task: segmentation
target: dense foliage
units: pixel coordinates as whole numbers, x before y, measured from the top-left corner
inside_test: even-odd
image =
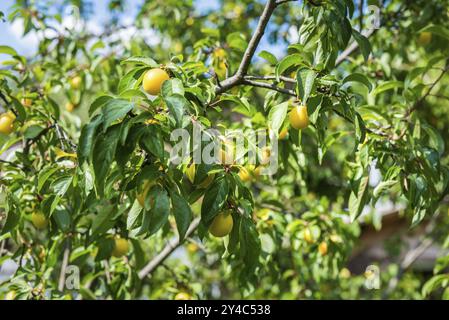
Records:
[[[449,219],[447,206],[449,154],[444,144],[449,138],[449,76],[449,13],[447,0],[383,1],[319,0],[310,1],[240,0],[215,1],[215,9],[201,8],[203,1],[184,0],[144,1],[135,18],[123,19],[124,0],[109,1],[110,23],[98,34],[88,24],[95,19],[86,0],[63,1],[56,7],[50,1],[18,1],[8,12],[0,13],[1,24],[21,22],[25,34],[33,34],[40,40],[37,54],[29,58],[19,55],[14,48],[0,42],[0,53],[7,56],[0,69],[0,143],[1,165],[0,186],[0,265],[12,259],[19,266],[11,278],[0,284],[0,297],[36,299],[223,298],[406,298],[447,297],[449,256],[442,255],[435,267],[435,276],[415,272],[399,258],[411,248],[399,238],[386,244],[390,263],[381,267],[380,291],[364,288],[366,274],[350,274],[347,264],[362,232],[361,222],[382,230],[382,207],[391,207],[408,221],[409,233],[425,228],[419,238],[447,248]],[[193,150],[180,165],[170,161],[170,153],[177,143],[169,135],[181,127],[192,133],[199,123],[205,129],[253,131],[270,129],[278,138],[278,153],[267,153],[278,160],[278,170],[272,175],[259,174],[266,149],[255,150],[262,155],[255,167],[244,163],[193,164]],[[64,13],[71,3],[80,9],[80,20],[73,26]],[[71,266],[78,267],[80,282],[78,290],[65,285],[74,274]],[[380,27],[375,26],[370,5],[378,6]],[[162,69],[154,78],[147,77],[148,70]],[[292,115],[299,106],[306,106],[304,114]],[[159,93],[156,81],[168,77]]]

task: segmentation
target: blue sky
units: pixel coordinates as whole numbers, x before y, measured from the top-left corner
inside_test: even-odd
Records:
[[[33,55],[33,53],[37,51],[38,41],[35,33],[31,33],[24,37],[22,36],[23,30],[23,24],[19,21],[12,24],[8,22],[0,22],[0,45],[7,45],[13,47],[20,54],[29,57]],[[92,28],[99,28],[110,18],[110,14],[107,8],[108,6],[109,0],[91,0],[93,13],[89,22]],[[125,11],[121,16],[122,22],[127,19],[129,20],[136,15],[138,9],[145,0],[126,0]],[[215,10],[219,8],[219,3],[215,0],[196,0],[196,7],[201,9],[202,12],[206,12],[210,10]],[[271,46],[265,41],[263,39],[259,50],[269,50],[279,57],[282,53],[284,48],[277,46]],[[13,0],[0,0],[0,11],[3,11],[7,15],[10,11],[11,6],[16,2]],[[8,57],[0,54],[0,61],[4,60]]]

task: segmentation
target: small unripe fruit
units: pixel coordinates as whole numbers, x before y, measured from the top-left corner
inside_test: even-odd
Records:
[[[123,238],[118,237],[115,239],[114,248],[112,254],[113,256],[118,258],[123,256],[127,254],[129,249],[129,244],[127,239],[123,239]]]
[[[13,114],[9,113],[5,113],[0,115],[0,133],[2,133],[8,135],[14,130],[13,125],[15,118],[15,117]]]
[[[305,105],[298,105],[300,106],[296,106],[290,111],[289,116],[291,126],[296,129],[303,129],[307,127],[309,123],[307,108]]]
[[[230,211],[226,211],[218,214],[213,220],[209,228],[209,231],[213,236],[218,237],[223,237],[227,235],[232,231],[233,225],[233,220],[232,215]]]
[[[70,79],[70,84],[71,88],[76,90],[80,88],[82,82],[82,78],[80,76],[76,76]]]
[[[312,233],[310,229],[309,228],[305,228],[303,232],[303,236],[306,242],[311,243],[315,242],[314,241]]]
[[[419,35],[418,40],[418,44],[422,46],[426,46],[427,45],[431,42],[432,38],[432,33],[430,32],[421,32]]]
[[[177,300],[191,300],[191,297],[188,293],[184,292],[181,292],[177,293],[174,299]]]
[[[328,247],[327,243],[323,241],[323,242],[320,243],[318,249],[319,253],[324,256],[325,255],[326,255],[328,251]]]
[[[146,72],[143,79],[143,87],[144,91],[145,91],[151,95],[157,95],[160,93],[162,86],[163,82],[170,79],[168,78],[170,78],[166,71],[163,70],[159,68],[155,68]]]
[[[43,214],[39,212],[33,212],[31,216],[31,221],[34,226],[38,229],[43,229],[47,227],[48,223],[48,221],[44,214]]]
[[[76,107],[73,103],[69,102],[67,102],[65,106],[67,111],[70,112],[72,112],[75,108]]]

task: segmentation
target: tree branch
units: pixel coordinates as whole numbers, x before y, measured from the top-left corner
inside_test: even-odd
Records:
[[[249,80],[245,77],[243,81],[242,80],[242,84],[246,85],[250,85],[256,87],[264,88],[269,89],[282,93],[295,97],[297,96],[294,90],[293,90],[282,88],[270,83],[260,82]]]
[[[65,247],[63,255],[63,260],[61,265],[61,269],[59,278],[58,289],[61,293],[62,292],[64,291],[66,275],[66,270],[68,265],[70,253],[70,240],[68,239],[65,245]]]
[[[140,270],[138,274],[139,279],[143,279],[149,274],[150,274],[175,250],[182,245],[183,241],[178,238],[169,240],[167,244],[161,252],[157,255],[150,261],[149,261],[147,265]],[[198,227],[200,222],[200,218],[195,218],[190,225],[186,233],[185,238],[188,238]]]
[[[215,92],[216,94],[220,94],[228,90],[233,87],[242,83],[243,78],[247,73],[251,60],[264,33],[267,25],[271,16],[277,5],[275,0],[268,0],[266,4],[254,33],[253,34],[244,53],[242,60],[236,73],[232,76],[228,78],[221,82],[221,85],[216,87]]]

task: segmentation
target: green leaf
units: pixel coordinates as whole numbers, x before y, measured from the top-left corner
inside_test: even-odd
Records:
[[[145,151],[149,152],[161,160],[165,158],[163,140],[159,131],[158,127],[154,126],[147,126],[140,140],[141,144],[145,150]]]
[[[397,181],[395,180],[389,180],[385,181],[382,181],[377,185],[373,191],[373,196],[374,198],[378,198],[382,193],[383,192],[389,189],[396,184],[397,184]]]
[[[38,177],[38,181],[37,192],[40,192],[48,179],[51,176],[57,171],[59,170],[59,167],[47,167],[40,171]]]
[[[359,32],[357,30],[353,29],[352,32],[352,34],[359,46],[365,61],[367,61],[372,50],[371,45],[368,39],[363,35]]]
[[[285,71],[289,68],[293,66],[299,65],[301,64],[303,59],[301,55],[299,54],[293,54],[287,56],[280,61],[276,66],[275,70],[275,74],[278,81],[279,81],[279,78],[282,74]]]
[[[151,189],[147,197],[154,199],[154,204],[150,210],[150,214],[149,235],[153,234],[159,230],[168,220],[169,213],[170,209],[170,200],[167,191],[158,185],[157,185]]]
[[[229,47],[238,51],[243,52],[244,52],[248,44],[245,38],[241,32],[233,32],[235,33],[231,33],[226,37],[226,41]]]
[[[177,127],[180,127],[182,122],[182,118],[185,110],[188,106],[188,102],[185,98],[185,97],[178,94],[174,94],[172,95],[164,98],[165,103],[166,103],[171,115],[173,116],[176,122]]]
[[[177,94],[183,96],[184,96],[185,92],[184,87],[181,80],[177,79],[178,78],[175,78],[164,81],[162,85],[162,96],[164,97],[168,97],[172,95]]]
[[[37,137],[37,136],[45,129],[40,126],[36,125],[32,125],[26,129],[24,133],[24,137],[27,139],[33,139]]]
[[[297,73],[297,92],[303,103],[306,103],[309,96],[313,88],[314,82],[317,75],[316,72],[310,69],[306,68],[301,68]]]
[[[449,29],[445,28],[444,26],[438,25],[431,25],[427,26],[418,31],[419,33],[424,32],[430,32],[437,35],[449,40]]]
[[[369,176],[367,175],[361,178],[358,182],[358,186],[357,190],[352,190],[349,199],[349,204],[348,204],[350,216],[352,223],[361,214],[364,207],[367,201],[367,196]]]
[[[94,142],[94,138],[97,131],[98,126],[103,122],[103,118],[101,115],[97,115],[86,125],[82,128],[77,152],[80,164],[86,160],[90,158],[91,152],[93,148]]]
[[[279,129],[281,128],[287,114],[288,107],[289,103],[288,102],[284,102],[282,103],[272,107],[270,110],[268,117],[268,124],[269,128],[270,128],[277,133],[278,133]]]
[[[443,155],[445,148],[445,144],[443,139],[440,133],[434,128],[426,124],[421,124],[422,129],[426,132],[429,140],[429,146],[433,148],[438,151],[439,155]]]
[[[370,92],[372,89],[372,85],[368,78],[363,74],[359,73],[355,73],[348,75],[343,81],[343,83],[352,82],[358,82],[364,84],[369,90]]]
[[[227,180],[222,177],[215,180],[214,182],[206,192],[203,201],[202,205],[201,212],[202,223],[206,225],[211,224],[212,220],[219,212],[222,208],[228,196],[229,190],[229,186]]]
[[[140,56],[133,56],[121,62],[121,64],[127,64],[142,65],[148,67],[155,68],[160,66],[152,59],[148,57]]]
[[[399,81],[395,81],[391,80],[393,81],[388,81],[383,83],[376,87],[372,93],[373,96],[375,96],[385,91],[403,87],[403,82]]]
[[[193,216],[189,203],[176,191],[170,191],[170,195],[172,203],[172,211],[176,221],[179,238],[181,240],[183,240],[187,231]]]
[[[272,65],[276,65],[278,62],[277,58],[271,53],[267,51],[263,50],[259,53],[259,56],[267,61]]]
[[[103,130],[105,132],[113,122],[123,117],[130,111],[134,108],[134,103],[124,100],[118,99],[114,99],[108,101],[102,108],[102,113],[104,121]]]
[[[16,50],[11,47],[4,45],[0,45],[0,54],[7,54],[13,56],[18,56],[18,54]]]
[[[133,205],[128,213],[127,218],[127,229],[130,230],[136,227],[136,223],[137,224],[141,213],[143,208],[142,207],[136,199],[133,204]]]
[[[113,218],[114,214],[114,207],[110,205],[105,205],[107,206],[100,206],[99,211],[95,216],[92,223],[92,236],[98,235],[104,233],[110,229],[114,224]]]
[[[53,215],[53,217],[59,229],[63,231],[64,232],[66,232],[70,230],[71,219],[69,213],[68,214],[67,210],[56,210]]]
[[[97,97],[92,103],[90,106],[90,107],[88,112],[90,117],[98,108],[100,108],[104,105],[109,101],[113,99],[113,97],[108,95],[104,95]]]
[[[53,189],[56,194],[62,197],[66,193],[72,182],[73,177],[70,175],[66,175],[59,177],[56,180],[55,179],[51,185]]]
[[[440,274],[442,275],[437,275],[433,277],[425,283],[422,289],[422,294],[425,298],[426,297],[433,291],[439,288],[440,287],[446,287],[449,283],[449,274]]]
[[[131,70],[123,77],[120,80],[118,86],[118,90],[119,94],[131,89],[136,89],[141,82],[143,77],[145,73],[148,69],[147,67],[140,67]]]
[[[115,153],[120,134],[120,125],[115,125],[109,129],[106,133],[99,135],[95,143],[94,150],[92,156],[92,160],[95,176],[95,180],[99,194],[103,196],[103,192],[105,183],[105,179],[109,171],[114,158]]]

